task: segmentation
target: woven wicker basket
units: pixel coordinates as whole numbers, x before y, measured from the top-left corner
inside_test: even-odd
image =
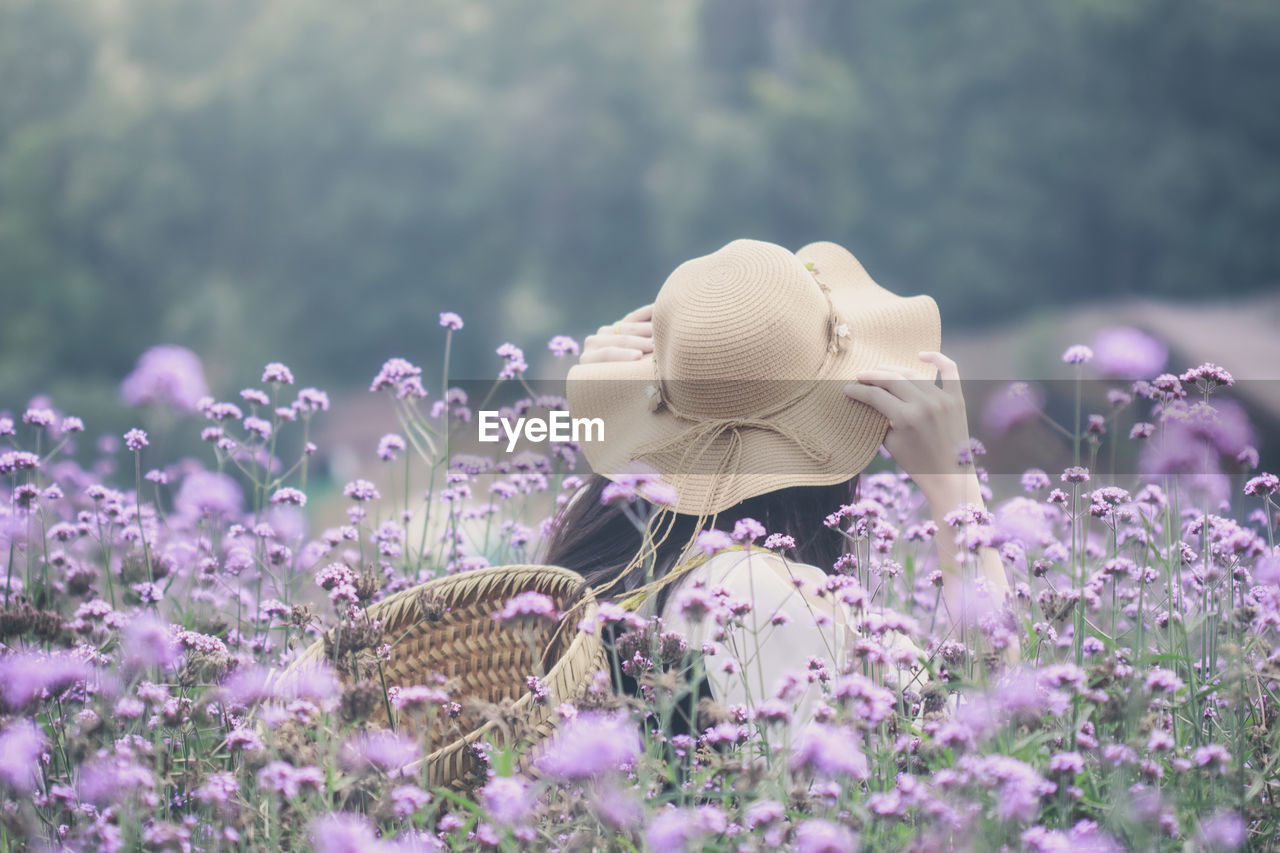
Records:
[[[452,698],[466,706],[470,699],[495,704],[515,700],[506,717],[520,721],[514,731],[494,720],[478,723],[430,752],[426,760],[428,785],[462,789],[475,771],[473,743],[484,738],[504,747],[520,741],[520,768],[527,769],[535,751],[526,747],[551,735],[557,723],[555,704],[577,698],[594,673],[608,665],[599,635],[578,630],[579,621],[596,617],[596,600],[579,575],[559,567],[535,565],[514,565],[487,568],[441,578],[392,595],[369,608],[370,617],[385,621],[385,635],[392,644],[390,660],[381,666],[387,687],[428,684],[432,675],[441,674],[450,680]],[[505,625],[492,617],[512,596],[525,591],[536,591],[549,596],[564,615],[558,624],[544,620],[516,627]],[[286,676],[318,663],[325,655],[322,639],[308,647],[286,670]],[[425,592],[448,610],[434,621],[424,620],[419,601]],[[525,678],[539,673],[551,694],[549,703],[536,703]],[[437,734],[418,732],[432,747],[445,741]],[[373,716],[376,723],[388,724],[382,707]]]

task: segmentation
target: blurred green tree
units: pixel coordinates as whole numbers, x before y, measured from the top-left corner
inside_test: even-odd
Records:
[[[313,383],[364,381],[392,354],[429,362],[438,350],[437,312],[457,310],[469,323],[459,340],[459,372],[478,377],[498,369],[491,348],[505,338],[538,350],[551,333],[583,333],[651,295],[678,261],[743,235],[794,245],[825,237],[847,243],[888,287],[936,294],[948,323],[975,322],[1069,301],[1127,293],[1206,295],[1274,286],[1280,269],[1280,119],[1271,94],[1280,75],[1280,5],[1254,0],[1222,5],[1150,0],[1066,4],[703,0],[616,4],[570,0],[548,7],[511,0],[378,0],[360,5],[331,0],[0,0],[0,406],[19,406],[37,389],[103,397],[150,344],[180,341],[204,355],[214,387],[227,391],[267,360],[286,360]]]

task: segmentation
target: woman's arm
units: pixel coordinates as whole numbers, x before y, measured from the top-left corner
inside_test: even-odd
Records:
[[[945,602],[953,621],[960,621],[967,610],[971,615],[1001,604],[1010,587],[998,554],[990,547],[979,548],[974,557],[982,585],[964,583],[959,547],[952,544],[952,528],[945,523],[945,516],[965,504],[985,510],[978,480],[971,464],[961,464],[961,452],[969,449],[969,434],[958,369],[952,360],[937,352],[921,352],[918,357],[938,368],[943,386],[911,378],[902,370],[885,367],[858,373],[858,381],[844,388],[847,395],[880,411],[891,421],[884,446],[922,492],[939,527],[938,550]],[[987,599],[984,603],[980,587],[986,587]]]

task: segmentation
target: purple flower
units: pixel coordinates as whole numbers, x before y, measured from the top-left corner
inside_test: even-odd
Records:
[[[1137,422],[1132,427],[1129,433],[1129,439],[1149,438],[1154,434],[1155,430],[1154,425],[1148,422]]]
[[[1067,348],[1062,357],[1062,361],[1069,364],[1082,364],[1087,363],[1092,360],[1094,353],[1088,346],[1080,345],[1074,345]]]
[[[1236,461],[1242,465],[1247,470],[1252,470],[1258,467],[1260,460],[1258,450],[1254,447],[1250,445],[1241,450],[1236,456]]]
[[[1203,393],[1210,393],[1218,387],[1230,387],[1236,382],[1230,373],[1218,365],[1206,362],[1181,374],[1179,378],[1184,383],[1193,384]]]
[[[383,436],[380,440],[377,449],[377,454],[378,458],[384,461],[391,461],[397,458],[397,454],[406,449],[406,443],[404,438],[400,435],[396,433],[390,433]]]
[[[982,419],[984,430],[993,437],[1001,437],[1019,423],[1035,419],[1044,405],[1044,392],[1037,386],[1031,386],[1024,382],[1015,382],[989,396],[984,403]]]
[[[751,542],[765,535],[766,531],[763,525],[754,519],[750,518],[743,518],[736,522],[733,530],[732,537],[735,541],[742,542]]]
[[[1219,811],[1203,821],[1197,830],[1196,837],[1206,850],[1215,851],[1230,851],[1240,849],[1246,838],[1246,827],[1244,821],[1238,813],[1231,811]]]
[[[39,758],[44,751],[47,743],[43,730],[26,719],[21,719],[0,731],[0,783],[14,791],[29,794],[35,790],[39,765]]]
[[[646,848],[659,853],[683,853],[696,849],[694,843],[700,834],[689,809],[669,808],[659,813],[650,823],[645,834]]]
[[[266,406],[270,404],[270,399],[265,392],[258,389],[250,388],[240,390],[240,397],[247,402],[257,405]]]
[[[580,348],[577,342],[573,339],[566,336],[559,335],[554,337],[549,341],[548,348],[552,351],[555,356],[560,357],[570,354],[577,357],[580,353]]]
[[[109,803],[123,803],[137,791],[148,795],[155,790],[155,779],[152,771],[125,754],[97,758],[81,767],[78,789],[79,797],[83,800],[100,806]]]
[[[785,816],[785,807],[779,802],[772,800],[757,800],[747,808],[744,821],[747,828],[751,829],[781,821]]]
[[[791,753],[791,765],[793,770],[807,770],[826,777],[848,776],[862,780],[869,778],[869,770],[867,758],[858,745],[860,738],[859,734],[851,729],[820,723],[811,723],[798,736]]]
[[[286,762],[277,760],[269,763],[259,770],[256,778],[260,787],[278,793],[286,799],[294,799],[305,789],[316,791],[324,790],[324,773],[316,766],[306,766],[297,768]]]
[[[265,383],[275,383],[287,385],[294,385],[294,378],[289,368],[282,363],[274,362],[265,366],[261,381]]]
[[[124,434],[124,440],[127,447],[131,450],[136,452],[149,445],[149,441],[146,432],[140,429],[135,428],[130,430]]]
[[[859,848],[858,837],[853,831],[844,825],[823,819],[808,819],[798,825],[795,835],[795,850],[799,853],[855,853]]]
[[[401,820],[405,820],[426,806],[431,801],[431,795],[415,785],[402,785],[393,789],[390,793],[393,813]]]
[[[453,331],[462,329],[464,324],[462,318],[457,314],[453,312],[442,312],[439,316],[439,322],[440,326]]]
[[[14,421],[8,417],[0,417],[0,437],[5,436],[10,436],[16,434]]]
[[[785,550],[794,549],[796,545],[795,539],[791,536],[784,534],[775,534],[767,536],[764,543],[765,548],[771,550]]]
[[[1061,482],[1078,483],[1084,483],[1089,482],[1090,478],[1089,470],[1081,466],[1074,466],[1066,468],[1061,475]]]
[[[144,612],[133,617],[123,631],[122,644],[124,659],[134,666],[167,668],[177,660],[179,651],[168,624]]]
[[[1022,487],[1029,492],[1043,490],[1050,487],[1051,482],[1046,472],[1041,469],[1033,468],[1025,471],[1021,478]]]
[[[265,440],[269,437],[272,431],[272,427],[270,422],[254,416],[250,416],[243,419],[243,426],[247,431],[256,435]]]
[[[1250,496],[1267,496],[1274,495],[1280,488],[1280,477],[1270,473],[1264,472],[1248,480],[1244,487],[1244,494]]]
[[[215,402],[209,401],[208,405],[202,408],[202,410],[208,419],[219,421],[228,420],[239,420],[243,418],[243,412],[236,404],[228,402]]]
[[[175,507],[180,515],[194,519],[206,515],[228,518],[238,515],[241,509],[243,495],[237,482],[230,475],[202,470],[196,470],[186,476],[174,498]]]
[[[308,387],[300,390],[294,404],[295,408],[304,413],[312,413],[318,411],[328,411],[330,404],[329,398],[326,392],[315,388]]]
[[[226,771],[219,771],[210,774],[207,778],[205,783],[195,791],[196,798],[203,803],[213,805],[227,805],[240,790],[240,786],[234,775]]]
[[[532,590],[520,593],[508,600],[502,609],[493,614],[493,618],[505,622],[530,617],[552,621],[560,617],[552,599],[544,594]]]
[[[534,801],[528,783],[519,777],[494,777],[483,788],[480,793],[483,804],[490,818],[496,823],[507,826],[514,826],[527,820],[533,812]]]
[[[496,354],[504,359],[504,365],[499,374],[499,379],[513,379],[522,374],[528,369],[528,365],[525,361],[523,350],[508,342],[497,347]]]
[[[385,362],[383,366],[371,384],[370,391],[375,392],[388,389],[395,390],[399,399],[411,395],[415,396],[425,396],[425,392],[421,395],[415,393],[422,388],[420,377],[422,369],[401,358],[392,358]]]
[[[1133,327],[1121,326],[1102,329],[1095,338],[1092,346],[1096,367],[1103,376],[1123,379],[1144,379],[1155,375],[1163,369],[1168,359],[1168,348],[1157,339]]]
[[[733,540],[731,536],[723,531],[713,529],[700,532],[697,536],[696,541],[697,547],[708,557],[733,546]]]
[[[121,395],[127,404],[133,406],[152,404],[167,406],[181,412],[196,412],[199,400],[209,393],[199,357],[189,349],[174,345],[159,345],[144,352],[133,371],[125,378],[120,387]]]
[[[300,507],[305,507],[307,500],[306,494],[298,489],[290,487],[283,487],[275,491],[270,498],[271,504],[287,504]]]
[[[1040,797],[1054,792],[1058,789],[1054,783],[1048,782],[1026,763],[1007,756],[997,754],[985,756],[963,756],[956,766],[969,772],[980,785],[994,786],[997,799],[997,813],[1003,820],[1020,822],[1033,821],[1040,811]]]
[[[403,735],[385,730],[376,730],[355,734],[343,744],[340,756],[343,766],[354,771],[373,769],[395,776],[404,768],[418,760],[420,755],[416,741]]]
[[[57,420],[57,415],[50,409],[33,407],[26,410],[22,417],[23,422],[29,425],[42,429],[51,427]]]
[[[1071,752],[1062,752],[1054,754],[1050,759],[1048,767],[1051,772],[1066,775],[1074,775],[1084,771],[1084,759],[1079,753]]]
[[[563,781],[585,779],[611,771],[630,768],[642,750],[639,730],[626,713],[582,712],[564,724],[536,761],[538,767],[551,776]]]
[[[0,454],[0,474],[11,474],[18,471],[35,469],[40,466],[40,460],[36,454],[24,451],[12,451]]]
[[[311,823],[311,833],[312,849],[318,853],[367,853],[389,847],[378,839],[374,827],[364,815],[341,812],[332,812],[317,818]]]
[[[357,479],[346,484],[344,488],[344,495],[353,500],[359,502],[363,502],[380,499],[380,494],[374,485],[370,481],[363,479]]]
[[[1148,674],[1145,680],[1145,688],[1154,693],[1162,692],[1175,693],[1184,687],[1184,683],[1173,671],[1156,667]]]
[[[1224,774],[1232,758],[1231,754],[1222,744],[1212,743],[1196,749],[1191,755],[1192,762],[1197,766],[1217,770]]]
[[[57,652],[49,654],[19,652],[0,657],[0,696],[9,708],[17,710],[46,694],[57,695],[73,685],[89,678],[91,673],[89,666],[79,658],[67,653]]]

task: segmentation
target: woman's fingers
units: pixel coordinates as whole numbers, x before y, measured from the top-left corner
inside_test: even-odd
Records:
[[[638,322],[620,321],[616,323],[600,327],[597,331],[597,336],[604,338],[611,336],[622,336],[638,338],[652,339],[653,331],[651,322]]]
[[[627,347],[607,346],[602,345],[589,348],[584,348],[580,363],[584,364],[606,362],[634,361],[643,358],[646,353],[638,348]]]
[[[652,320],[653,312],[653,304],[651,303],[640,307],[627,314],[621,322],[647,322]]]
[[[923,403],[927,398],[927,390],[921,386],[920,380],[909,378],[904,371],[889,367],[881,367],[873,370],[858,371],[857,378],[859,383],[874,385],[884,389],[905,403]]]
[[[940,352],[934,351],[922,351],[917,355],[921,360],[933,365],[938,368],[942,381],[943,390],[955,396],[962,396],[958,367],[954,361]]]
[[[846,396],[853,400],[863,403],[877,410],[891,421],[900,420],[904,417],[906,405],[903,401],[886,390],[875,385],[856,382],[847,384],[843,389]]]
[[[590,348],[617,348],[632,349],[642,353],[651,352],[653,348],[653,339],[640,336],[626,335],[615,335],[607,333],[587,337],[586,345]]]

